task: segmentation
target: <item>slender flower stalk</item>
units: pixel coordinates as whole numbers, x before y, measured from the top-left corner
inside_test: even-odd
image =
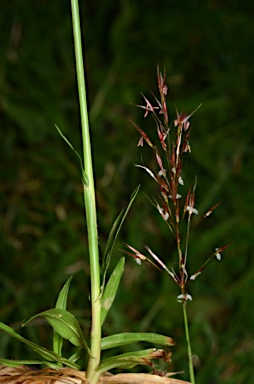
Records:
[[[84,162],[84,199],[86,215],[88,235],[89,254],[90,260],[91,282],[91,308],[92,314],[91,337],[91,357],[90,355],[87,371],[87,378],[91,384],[96,383],[98,378],[95,372],[100,363],[101,343],[101,330],[100,315],[101,311],[100,288],[100,272],[99,257],[98,242],[97,223],[93,167],[92,161],[90,139],[86,91],[83,63],[79,14],[78,0],[71,0],[72,17],[76,64],[79,97],[81,121]]]
[[[184,325],[186,338],[187,346],[188,359],[189,371],[190,379],[192,384],[195,384],[195,377],[193,365],[192,360],[192,352],[190,338],[189,333],[189,329],[187,313],[186,308],[186,301],[184,301],[182,305],[183,311]]]

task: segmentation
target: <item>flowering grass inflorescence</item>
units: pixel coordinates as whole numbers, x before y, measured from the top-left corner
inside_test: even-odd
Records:
[[[172,123],[169,123],[169,117],[166,99],[168,88],[166,84],[166,73],[161,73],[158,67],[157,72],[157,76],[160,99],[153,95],[155,106],[142,94],[146,105],[138,105],[138,107],[146,111],[144,117],[152,114],[156,127],[159,145],[155,145],[147,133],[134,123],[136,129],[140,135],[138,146],[142,146],[146,143],[153,151],[158,169],[156,173],[145,165],[136,165],[145,170],[156,183],[159,188],[159,197],[151,202],[153,204],[173,235],[175,239],[176,248],[178,257],[177,263],[179,268],[176,272],[174,268],[168,268],[166,264],[151,250],[149,246],[145,246],[149,256],[145,255],[130,245],[126,244],[127,250],[124,251],[132,257],[139,265],[143,261],[152,265],[161,270],[165,270],[168,275],[180,288],[180,292],[177,298],[183,304],[185,323],[185,328],[188,347],[190,374],[192,382],[194,382],[194,375],[191,360],[191,352],[188,331],[188,325],[186,313],[186,302],[193,299],[187,289],[187,281],[194,280],[202,273],[208,262],[213,258],[220,260],[222,251],[230,244],[217,248],[214,252],[194,274],[189,275],[187,267],[187,262],[189,239],[192,217],[199,214],[195,204],[196,180],[190,185],[184,198],[181,191],[184,181],[182,174],[184,156],[192,151],[189,140],[192,126],[189,120],[200,106],[197,107],[191,114],[181,113],[176,109],[176,116]],[[200,219],[208,217],[219,204],[219,203],[209,209]]]

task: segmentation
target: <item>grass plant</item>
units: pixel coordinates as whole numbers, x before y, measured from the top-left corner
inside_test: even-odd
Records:
[[[193,111],[202,101],[202,106],[192,118],[191,153],[185,157],[184,178],[186,187],[197,174],[196,205],[201,216],[205,209],[219,201],[223,202],[210,217],[191,229],[189,253],[190,273],[200,265],[209,251],[231,239],[235,241],[221,264],[213,260],[195,284],[189,283],[189,289],[194,299],[187,303],[192,348],[196,356],[195,369],[197,383],[216,382],[226,384],[250,383],[254,353],[252,342],[254,315],[252,289],[254,280],[253,235],[253,177],[254,159],[251,147],[254,131],[250,128],[252,121],[252,55],[248,53],[251,39],[251,14],[247,1],[234,6],[221,2],[212,8],[210,2],[160,2],[150,2],[146,9],[141,2],[108,2],[95,4],[80,1],[83,37],[85,44],[85,65],[88,77],[89,113],[96,185],[100,247],[104,250],[111,225],[137,185],[141,183],[141,191],[152,198],[155,194],[155,185],[145,172],[133,168],[133,164],[140,164],[140,148],[135,145],[137,134],[129,122],[133,120],[149,134],[149,121],[138,108],[130,107],[129,102],[142,105],[140,91],[149,97],[149,88],[156,92],[155,75],[156,63],[167,70],[167,82],[170,87],[168,102],[170,120],[174,118],[173,101],[181,111]],[[0,223],[1,285],[0,319],[27,339],[51,349],[49,326],[44,319],[39,318],[22,328],[22,320],[53,306],[56,295],[69,277],[74,274],[68,299],[68,307],[79,320],[87,340],[90,327],[89,274],[87,239],[84,226],[82,184],[72,151],[68,150],[54,128],[56,122],[81,155],[81,146],[70,11],[70,1],[35,2],[14,0],[0,4],[1,33],[1,144]],[[181,305],[175,300],[179,286],[169,283],[167,275],[145,265],[138,267],[134,261],[127,259],[120,289],[103,326],[104,336],[123,331],[159,331],[164,334],[173,329],[177,344],[173,356],[172,367],[174,371],[186,370],[181,378],[187,379],[188,371]],[[119,243],[126,242],[141,250],[146,243],[170,266],[175,256],[165,249],[174,250],[173,237],[168,236],[166,226],[140,191],[118,238]],[[34,359],[34,352],[0,331],[0,358]],[[154,169],[148,157],[153,155],[149,149],[143,149],[143,158],[146,165]],[[64,342],[64,356],[74,348],[70,343]],[[117,261],[121,246],[117,245],[112,256]],[[145,287],[145,291],[138,305],[132,305]],[[121,347],[121,352],[127,352],[129,347]]]
[[[91,331],[89,340],[85,339],[83,330],[75,316],[67,308],[68,295],[72,278],[68,280],[61,290],[54,308],[41,312],[25,321],[23,325],[39,316],[44,318],[52,327],[52,351],[40,346],[24,338],[4,323],[0,323],[0,329],[17,340],[27,345],[43,358],[40,360],[12,360],[0,359],[0,363],[12,366],[23,364],[41,364],[58,369],[64,367],[86,370],[88,380],[92,384],[96,384],[102,372],[115,368],[129,369],[137,365],[149,365],[156,371],[151,360],[159,358],[170,361],[171,352],[153,348],[127,353],[103,359],[101,355],[103,351],[120,346],[142,341],[168,347],[175,344],[174,340],[167,336],[150,333],[123,333],[102,337],[102,327],[115,298],[124,268],[125,259],[121,258],[108,278],[108,270],[111,260],[111,256],[117,237],[125,219],[137,195],[139,187],[135,189],[127,205],[118,216],[112,228],[103,255],[99,254],[99,245],[96,200],[88,112],[81,40],[78,0],[71,0],[73,30],[82,135],[83,153],[82,158],[57,126],[58,132],[78,158],[81,168],[88,242],[90,269]],[[190,382],[195,383],[187,310],[187,302],[192,299],[186,284],[198,277],[212,258],[220,259],[222,251],[227,248],[228,244],[217,248],[198,270],[190,274],[187,265],[190,233],[193,216],[199,214],[195,206],[196,180],[187,190],[183,199],[184,180],[182,171],[184,157],[191,151],[189,142],[191,129],[189,120],[195,111],[190,114],[180,113],[176,109],[176,117],[170,125],[166,99],[167,91],[166,74],[161,74],[158,67],[157,77],[160,99],[155,98],[155,107],[144,95],[145,105],[138,106],[145,111],[145,117],[151,114],[155,122],[158,139],[158,146],[138,125],[134,125],[140,134],[139,147],[145,143],[152,149],[158,169],[154,171],[144,164],[138,165],[150,175],[159,188],[159,198],[151,201],[175,239],[177,258],[170,267],[146,245],[147,256],[128,244],[126,253],[134,258],[139,265],[143,261],[157,268],[165,271],[173,282],[179,286],[178,300],[182,305],[189,363]],[[62,356],[64,340],[67,340],[76,347],[75,353],[67,357]],[[218,205],[216,204],[203,214],[200,219],[206,219]]]

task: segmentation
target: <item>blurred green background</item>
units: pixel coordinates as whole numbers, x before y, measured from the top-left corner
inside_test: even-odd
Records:
[[[144,121],[142,111],[129,103],[142,103],[141,92],[149,96],[151,90],[157,94],[156,77],[157,64],[166,69],[169,88],[169,109],[173,120],[176,107],[189,113],[202,102],[202,107],[194,114],[191,141],[192,152],[185,162],[185,178],[188,183],[198,178],[196,206],[201,213],[218,202],[223,202],[205,223],[195,229],[190,240],[189,266],[192,273],[219,246],[234,240],[233,245],[225,251],[221,262],[212,261],[200,278],[188,287],[194,299],[189,305],[191,337],[198,383],[253,383],[253,352],[254,310],[253,299],[254,269],[253,246],[254,211],[253,186],[254,182],[253,129],[253,43],[254,39],[253,4],[246,0],[238,2],[211,0],[174,1],[170,0],[145,1],[123,0],[119,2],[108,0],[101,2],[80,0],[81,12],[96,179],[100,242],[102,251],[111,226],[117,214],[125,205],[134,188],[141,182],[141,191],[126,221],[114,253],[113,265],[120,259],[123,240],[141,250],[147,244],[172,266],[173,240],[145,195],[156,196],[157,190],[152,180],[133,165],[144,161],[153,166],[149,148],[137,148],[138,135],[129,120],[134,120],[147,131],[154,129],[152,119]],[[13,0],[0,3],[1,38],[0,43],[0,128],[1,167],[0,190],[1,225],[0,242],[1,267],[0,272],[0,319],[34,341],[51,349],[49,328],[42,319],[21,330],[20,324],[26,317],[53,306],[60,288],[70,275],[74,275],[69,301],[69,308],[89,331],[89,269],[81,184],[78,163],[53,126],[57,124],[77,149],[81,151],[79,116],[69,1],[29,0]],[[187,361],[181,307],[176,300],[178,290],[164,274],[145,266],[140,267],[127,258],[124,277],[114,305],[105,324],[104,335],[125,331],[151,331],[171,335],[177,343],[173,350],[173,361],[168,370],[185,371],[181,378],[187,378]],[[0,334],[0,358],[36,358],[29,349]]]

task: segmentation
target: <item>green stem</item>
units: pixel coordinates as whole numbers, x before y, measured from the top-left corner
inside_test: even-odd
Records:
[[[100,314],[101,309],[100,290],[100,269],[98,243],[97,223],[95,193],[91,149],[86,93],[82,50],[78,0],[71,0],[72,17],[76,65],[80,110],[81,119],[82,137],[85,175],[84,192],[84,199],[86,215],[88,238],[90,264],[91,284],[91,308],[92,314],[91,337],[91,355],[89,359],[87,370],[87,377],[90,383],[96,383],[97,379],[95,370],[100,365],[100,349],[101,337]]]
[[[185,331],[187,346],[188,357],[189,367],[189,371],[190,379],[192,384],[195,384],[195,378],[192,360],[192,353],[190,340],[189,333],[189,328],[187,315],[186,306],[186,301],[184,301],[182,305],[183,307],[183,313],[184,321]]]

